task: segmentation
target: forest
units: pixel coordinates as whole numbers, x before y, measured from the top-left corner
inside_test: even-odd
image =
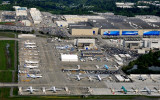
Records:
[[[160,59],[159,61],[160,55],[160,51],[154,52],[151,51],[147,54],[141,55],[137,60],[131,61],[128,65],[123,67],[122,69],[125,73],[130,74],[132,73],[137,74],[155,74],[160,73],[160,71],[153,71],[148,69],[148,67],[154,66],[159,67],[160,67]],[[127,71],[131,69],[132,69],[134,65],[136,65],[139,67],[136,69],[131,71]]]
[[[12,3],[9,5],[0,5],[0,10],[14,10],[12,7],[16,5],[20,6],[24,6],[29,8],[34,7],[40,9],[41,11],[45,11],[49,12],[53,14],[77,14],[81,15],[88,14],[95,14],[92,12],[112,12],[116,14],[117,15],[122,15],[132,17],[136,15],[153,15],[160,16],[160,7],[158,7],[151,5],[146,5],[150,7],[151,8],[141,9],[136,7],[136,6],[133,8],[124,9],[122,8],[117,8],[115,4],[115,2],[132,2],[137,4],[135,5],[145,5],[143,4],[139,4],[136,2],[140,0],[8,0]],[[4,0],[0,0],[0,4],[2,1]],[[147,1],[151,1],[149,0],[144,0]]]

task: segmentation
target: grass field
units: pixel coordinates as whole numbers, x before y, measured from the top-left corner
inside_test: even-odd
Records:
[[[10,92],[10,88],[0,88],[0,100],[2,100],[8,97],[9,97]]]
[[[0,82],[12,82],[12,71],[0,71]]]
[[[14,38],[15,36],[13,33],[9,32],[0,32],[0,38],[1,36],[4,37]]]
[[[15,47],[15,41],[13,40],[0,40],[0,63],[1,67],[0,65],[0,70],[9,70],[7,69],[12,70],[14,69],[14,59],[15,53],[14,55]],[[11,66],[7,66],[7,61],[6,52],[6,48],[7,42],[10,46],[9,49],[11,61]]]

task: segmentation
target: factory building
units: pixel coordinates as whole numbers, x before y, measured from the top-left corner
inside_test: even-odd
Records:
[[[75,36],[80,35],[88,36],[97,35],[99,34],[103,36],[103,37],[116,36],[130,37],[133,36],[146,36],[144,37],[151,36],[160,36],[160,17],[154,16],[143,16],[129,17],[117,15],[109,14],[102,14],[100,15],[104,17],[102,18],[97,18],[96,20],[96,17],[91,19],[89,19],[89,17],[87,22],[80,22],[68,25],[70,34]]]
[[[42,20],[42,16],[41,12],[37,9],[35,8],[31,8],[30,11],[31,16],[33,20],[34,24],[40,24]]]
[[[77,46],[78,49],[81,50],[86,50],[95,49],[96,48],[95,43],[95,39],[74,39],[74,45]]]
[[[160,49],[160,39],[154,39],[156,38],[152,39],[145,38],[143,39],[144,43],[144,48],[148,48],[155,49],[153,48]]]
[[[140,39],[130,38],[132,39],[124,39],[123,42],[123,46],[124,48],[135,49],[140,49],[138,48],[142,47],[143,41]]]
[[[123,47],[126,48],[133,49],[137,49],[142,48],[146,50],[155,49],[160,49],[160,39],[153,38],[155,39],[149,38],[142,38],[144,39],[136,38],[131,38],[129,39],[124,39],[123,42]],[[139,50],[139,52],[143,51],[144,50]]]

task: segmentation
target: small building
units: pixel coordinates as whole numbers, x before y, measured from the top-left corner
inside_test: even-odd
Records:
[[[78,62],[78,56],[74,54],[61,54],[61,61],[66,62]]]
[[[95,39],[74,39],[74,45],[78,47],[79,50],[85,50],[94,49],[95,47]]]

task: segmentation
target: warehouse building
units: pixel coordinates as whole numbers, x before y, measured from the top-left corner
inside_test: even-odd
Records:
[[[41,12],[37,9],[35,8],[31,8],[30,11],[31,16],[33,20],[34,24],[40,24],[42,20],[42,16]]]

